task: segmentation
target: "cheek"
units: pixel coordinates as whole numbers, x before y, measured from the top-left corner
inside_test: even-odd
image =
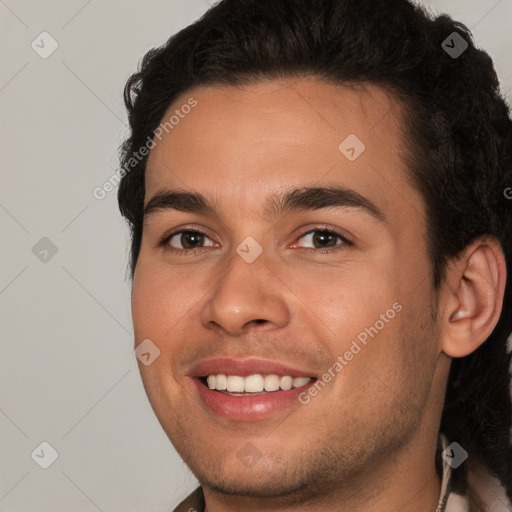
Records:
[[[179,320],[187,316],[191,311],[198,299],[192,294],[195,287],[187,285],[191,281],[178,272],[171,275],[163,270],[159,270],[158,265],[142,263],[136,269],[133,282],[131,304],[134,327],[137,340],[147,338],[163,341],[172,335],[172,330]]]
[[[180,353],[186,340],[183,330],[185,324],[184,319],[190,308],[182,298],[184,291],[180,288],[180,284],[175,285],[175,279],[171,279],[153,265],[142,261],[136,270],[133,281],[131,303],[134,329],[135,345],[139,344],[144,340],[149,339],[160,351],[159,355],[150,365],[138,364],[145,390],[157,415],[164,425],[171,425],[175,422],[169,418],[165,419],[169,403],[180,404],[182,399],[176,380],[176,373],[171,362],[177,360],[176,355]]]
[[[157,298],[158,290],[158,280],[153,277],[144,271],[144,266],[138,265],[134,277],[132,288],[131,302],[132,316],[134,326],[136,342],[140,342],[144,338],[153,338],[153,330],[162,318],[156,308],[160,302]]]
[[[301,312],[311,318],[311,322],[329,328],[325,335],[332,340],[332,350],[338,352],[355,337],[380,319],[380,315],[386,313],[398,299],[397,285],[389,280],[389,270],[385,268],[384,262],[367,262],[347,259],[340,265],[302,272],[291,270],[286,274],[281,274],[281,278],[294,293]]]
[[[323,348],[330,356],[333,366],[340,355],[342,368],[330,368],[342,378],[335,378],[335,386],[347,404],[353,400],[355,405],[365,400],[365,396],[379,396],[382,404],[389,404],[394,392],[401,389],[404,380],[409,380],[413,370],[406,350],[408,325],[411,319],[406,302],[407,297],[400,291],[400,281],[392,279],[393,273],[387,268],[369,265],[364,268],[360,266],[352,271],[348,267],[325,275],[321,280],[318,275],[294,281],[298,297],[305,297],[303,311],[318,325],[328,326]]]
[[[431,373],[434,362],[425,348],[431,333],[426,329],[419,329],[408,323],[408,319],[402,315],[406,306],[391,319],[387,323],[373,320],[357,335],[344,343],[344,351],[339,353],[344,359],[344,366],[335,382],[335,393],[339,406],[333,407],[333,414],[337,414],[342,420],[347,411],[352,411],[373,425],[375,418],[395,417],[397,422],[414,420],[415,411],[423,407],[428,394],[429,383],[432,377]]]

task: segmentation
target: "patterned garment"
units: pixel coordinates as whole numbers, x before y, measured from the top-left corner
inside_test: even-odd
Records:
[[[507,497],[505,490],[498,480],[481,464],[472,461],[471,455],[467,460],[467,477],[454,479],[457,469],[453,470],[450,464],[440,455],[451,445],[442,432],[439,437],[437,456],[438,465],[442,465],[440,476],[442,476],[440,500],[436,512],[512,512],[512,503]],[[176,512],[205,512],[204,496],[200,486],[173,510]],[[467,485],[466,493],[459,490]]]
[[[512,503],[508,498],[505,490],[497,478],[492,475],[485,465],[469,454],[467,461],[467,475],[459,473],[455,479],[456,469],[452,469],[449,463],[443,460],[441,494],[439,504],[436,512],[512,512]],[[441,433],[439,439],[439,446],[438,455],[446,450],[450,444],[445,435]]]

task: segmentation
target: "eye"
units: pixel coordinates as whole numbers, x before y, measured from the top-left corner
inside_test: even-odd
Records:
[[[177,254],[192,254],[202,252],[201,249],[208,247],[213,247],[218,246],[204,233],[197,230],[181,230],[164,237],[160,244],[164,247],[166,251]],[[327,253],[336,251],[347,247],[353,245],[345,236],[335,230],[324,228],[316,228],[301,235],[298,239],[314,245],[312,248],[305,247],[301,244],[294,244],[307,250],[315,252]],[[208,240],[210,243],[205,245]]]
[[[307,242],[320,247],[314,247],[310,250],[325,252],[331,252],[342,248],[345,246],[349,246],[353,245],[346,237],[334,230],[323,228],[318,228],[309,231],[301,236],[298,240],[304,240]],[[306,249],[310,249],[307,246]]]
[[[210,240],[210,246],[214,246],[216,244],[207,236],[201,232],[193,230],[185,230],[174,233],[164,240],[164,243],[172,248],[167,248],[172,252],[182,252],[193,251],[204,247],[205,239]]]

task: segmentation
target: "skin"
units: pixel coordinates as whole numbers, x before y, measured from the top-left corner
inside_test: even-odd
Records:
[[[469,354],[487,338],[499,318],[505,281],[505,263],[499,243],[489,238],[478,239],[450,266],[446,280],[437,297],[432,287],[431,266],[427,255],[425,208],[420,195],[407,184],[402,154],[400,105],[380,87],[370,85],[356,90],[311,79],[271,81],[239,87],[201,87],[188,92],[169,107],[169,114],[193,96],[199,104],[151,150],[146,171],[145,203],[164,189],[196,191],[217,200],[222,210],[213,216],[166,209],[146,217],[132,291],[132,310],[136,345],[148,337],[162,351],[150,366],[138,365],[152,408],[173,445],[203,485],[208,512],[243,510],[343,510],[372,512],[436,510],[441,485],[434,466],[437,437],[451,358]],[[321,376],[366,328],[373,325],[397,301],[403,308],[307,405],[297,404],[262,421],[242,422],[216,416],[201,403],[189,376],[191,366],[206,357],[257,357],[276,360]],[[293,187],[342,185],[359,193],[378,207],[387,219],[383,223],[359,208],[335,208],[293,213],[270,219],[262,216],[267,195]],[[158,243],[168,233],[195,228],[207,235],[192,255],[174,254]],[[325,227],[341,231],[354,245],[337,245],[338,251],[325,254],[307,232]],[[344,157],[337,146],[350,134],[356,134],[367,148],[354,162]],[[250,265],[237,254],[236,247],[249,235],[263,247],[263,253]],[[251,443],[259,452],[256,462],[249,468],[237,453]],[[172,243],[177,251],[191,239],[176,236]],[[344,242],[334,237],[331,247]]]

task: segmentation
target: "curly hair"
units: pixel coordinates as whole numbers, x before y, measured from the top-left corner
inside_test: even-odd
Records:
[[[427,214],[427,242],[432,271],[432,285],[437,291],[444,281],[448,262],[480,235],[491,235],[499,240],[505,255],[508,274],[503,307],[499,321],[489,338],[472,354],[452,361],[440,427],[447,437],[476,452],[500,480],[512,500],[512,408],[509,388],[511,356],[506,340],[512,329],[512,200],[506,197],[512,186],[512,124],[509,108],[500,92],[498,79],[489,55],[475,46],[468,28],[447,15],[435,16],[406,0],[272,0],[223,0],[210,9],[202,18],[174,35],[162,46],[149,51],[125,86],[124,97],[132,133],[119,150],[123,167],[154,133],[168,108],[182,94],[200,85],[240,85],[280,78],[315,76],[331,83],[345,85],[371,83],[384,87],[404,108],[402,135],[409,182],[423,197]],[[122,177],[118,194],[119,207],[131,230],[131,278],[134,272],[141,244],[146,156]],[[443,49],[443,42],[455,32],[466,41],[467,49],[456,58]],[[457,472],[463,475],[467,469],[463,465]]]

